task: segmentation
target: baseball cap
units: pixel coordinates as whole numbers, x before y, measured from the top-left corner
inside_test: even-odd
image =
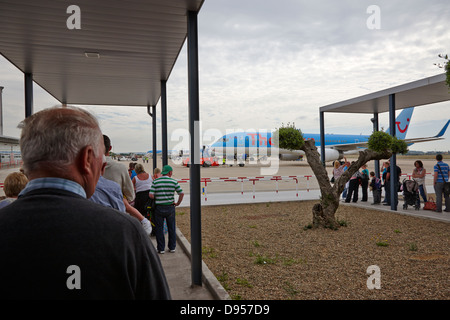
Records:
[[[173,171],[172,167],[168,165],[165,165],[163,168],[162,172],[160,172],[164,175],[168,174],[170,171]]]

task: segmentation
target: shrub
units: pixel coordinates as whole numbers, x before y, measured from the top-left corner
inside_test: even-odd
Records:
[[[304,144],[304,140],[303,135],[300,129],[296,129],[294,124],[288,123],[286,127],[282,123],[282,127],[278,129],[274,134],[274,139],[273,143],[280,148],[290,150],[300,150]]]
[[[386,151],[390,151],[393,153],[407,154],[408,150],[407,145],[405,141],[392,136],[386,132],[380,131],[376,131],[368,138],[368,148],[374,151],[382,153]]]

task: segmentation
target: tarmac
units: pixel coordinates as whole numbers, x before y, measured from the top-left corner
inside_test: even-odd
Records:
[[[177,227],[177,248],[174,253],[167,251],[163,254],[158,254],[166,276],[173,300],[230,300],[231,298],[204,262],[202,262],[202,278],[203,282],[202,286],[192,285],[191,260],[190,262],[191,248],[190,244]],[[320,197],[320,190],[298,191],[293,190],[291,191],[277,191],[239,192],[211,193],[202,195],[202,206],[270,202],[296,201],[311,200],[318,200]],[[347,203],[341,202],[342,205],[349,206],[355,206],[368,209],[392,212],[392,214],[401,214],[450,223],[450,213],[445,212],[439,213],[422,210],[415,210],[412,206],[405,210],[403,208],[403,201],[400,199],[397,211],[391,211],[390,206],[376,205],[371,205],[372,201],[370,195],[367,202]],[[19,170],[18,169],[6,169],[0,170],[0,183],[11,172]],[[189,194],[186,194],[180,207],[189,207],[190,201]],[[428,193],[434,193],[432,186],[427,186]],[[156,246],[156,239],[151,236],[151,241]]]

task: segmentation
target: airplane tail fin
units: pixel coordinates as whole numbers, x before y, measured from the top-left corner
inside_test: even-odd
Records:
[[[444,127],[441,130],[435,137],[437,138],[438,137],[442,137],[445,133],[449,125],[450,121],[450,120],[448,120]]]
[[[395,122],[396,126],[396,137],[399,139],[405,139],[406,137],[407,132],[409,128],[410,123],[414,109],[414,107],[410,107],[410,108],[403,109],[402,111],[397,117]],[[390,131],[389,127],[386,131],[386,132],[390,133]]]

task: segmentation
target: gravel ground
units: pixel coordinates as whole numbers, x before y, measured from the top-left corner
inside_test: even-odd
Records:
[[[322,299],[344,300],[373,299],[382,300],[387,299],[400,300],[420,299],[450,299],[450,225],[446,223],[383,212],[340,206],[336,216],[346,225],[335,231],[324,229],[312,229],[304,228],[312,222],[311,208],[316,201],[218,206],[202,208],[202,235],[203,259],[233,299],[255,300]],[[178,208],[177,225],[183,234],[190,240],[189,208]],[[381,274],[381,288],[369,290],[367,284],[369,277],[367,270],[372,265],[379,266]]]

